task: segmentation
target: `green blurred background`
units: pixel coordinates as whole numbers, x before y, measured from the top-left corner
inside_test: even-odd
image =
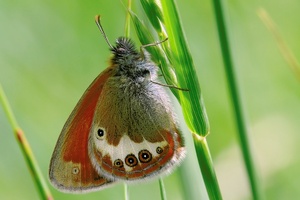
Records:
[[[126,11],[121,1],[54,1],[46,0],[10,1],[0,0],[0,80],[20,125],[24,130],[47,181],[49,161],[59,134],[69,114],[84,91],[91,82],[108,64],[110,53],[94,22],[94,15],[101,14],[105,31],[111,41],[124,34],[124,26]],[[299,150],[300,128],[300,83],[293,72],[283,58],[274,39],[257,15],[257,9],[261,7],[265,8],[277,24],[282,35],[296,56],[300,59],[300,2],[296,0],[274,0],[236,1],[223,1],[228,24],[230,40],[249,131],[264,192],[267,199],[295,199],[300,197],[300,160],[298,154]],[[177,2],[182,22],[200,80],[211,126],[211,134],[207,137],[224,199],[236,200],[243,199],[251,199],[236,132],[221,56],[211,1],[187,0]],[[0,199],[38,199],[39,197],[12,131],[2,109],[0,110]],[[83,195],[73,195],[60,193],[50,186],[55,199],[123,199],[123,185],[119,185],[99,192]],[[129,186],[130,199],[159,199],[159,191],[157,180]],[[169,199],[183,199],[183,184],[177,171],[164,179]],[[192,173],[199,173],[196,164],[186,164],[194,158],[193,146],[189,145],[189,159],[183,163],[183,168],[190,168]],[[198,198],[206,199],[205,191],[199,191]],[[196,183],[187,187],[198,187],[202,180],[194,180]],[[189,132],[185,131],[186,139],[190,140]]]

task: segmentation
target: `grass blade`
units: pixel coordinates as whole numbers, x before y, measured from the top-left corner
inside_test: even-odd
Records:
[[[243,156],[247,171],[249,180],[250,182],[253,199],[259,200],[263,198],[262,196],[261,187],[260,189],[257,173],[253,161],[253,157],[250,146],[249,141],[248,135],[245,122],[243,110],[241,105],[240,96],[235,76],[236,77],[232,60],[227,33],[227,28],[224,17],[222,5],[220,0],[213,0],[216,19],[218,30],[220,43],[223,56],[223,60],[229,86],[229,89],[233,104],[236,123],[238,130],[241,148],[242,150]]]
[[[11,109],[5,94],[3,90],[1,84],[0,86],[0,101],[3,107],[9,121],[13,129],[15,136],[16,139],[22,151],[24,157],[28,166],[30,173],[32,176],[36,185],[38,191],[40,195],[41,199],[49,200],[53,199],[52,194],[51,194],[49,189],[43,176],[29,144],[21,128],[20,129]]]
[[[259,16],[265,25],[272,34],[274,37],[278,46],[279,50],[280,50],[282,55],[288,64],[298,80],[299,82],[300,80],[300,66],[299,62],[296,57],[292,51],[288,46],[284,39],[279,32],[279,31],[272,19],[266,10],[262,8],[259,8],[257,12]]]
[[[159,178],[159,183],[161,198],[161,200],[167,200],[165,189],[164,185],[163,180],[162,178]]]

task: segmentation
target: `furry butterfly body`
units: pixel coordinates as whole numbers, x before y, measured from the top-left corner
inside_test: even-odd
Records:
[[[141,52],[137,52],[131,40],[123,37],[117,39],[115,47],[110,46],[113,54],[110,66],[98,76],[85,92],[68,119],[60,135],[53,154],[50,165],[49,176],[52,183],[56,188],[62,191],[79,193],[102,189],[118,181],[129,181],[144,180],[171,171],[185,157],[185,149],[180,131],[177,125],[169,97],[164,87],[156,83],[158,67],[151,61],[150,56],[142,47]]]

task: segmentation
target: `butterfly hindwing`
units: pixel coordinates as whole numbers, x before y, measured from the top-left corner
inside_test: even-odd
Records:
[[[98,102],[95,113],[89,138],[89,152],[93,165],[98,172],[114,180],[129,180],[145,179],[161,173],[171,171],[175,165],[180,163],[185,154],[185,149],[183,143],[181,134],[175,123],[174,117],[169,108],[169,103],[164,90],[161,86],[153,85],[149,86],[149,90],[145,92],[141,91],[137,92],[132,86],[131,91],[128,86],[123,88],[119,84],[115,84],[116,80],[110,79],[105,85],[103,89],[103,94]],[[128,92],[121,92],[126,89]]]
[[[98,141],[96,145],[92,149],[92,154],[94,158],[94,164],[99,171],[99,172],[116,179],[133,180],[141,179],[165,172],[172,169],[174,165],[178,164],[184,156],[185,152],[179,133],[173,132],[166,130],[161,130],[163,131],[157,132],[159,140],[154,142],[145,140],[139,143],[136,143],[125,134],[122,137],[118,145],[117,146],[109,145],[107,143],[104,135],[102,141]],[[101,147],[105,146],[105,148]]]

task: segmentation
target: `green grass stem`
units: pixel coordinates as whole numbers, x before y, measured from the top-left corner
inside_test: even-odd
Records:
[[[19,127],[13,113],[3,89],[1,85],[0,86],[0,101],[4,109],[6,115],[13,129],[15,136],[16,139],[20,147],[31,174],[33,178],[41,199],[48,200],[52,200],[53,198],[48,187],[39,167],[37,162],[34,156],[28,141],[27,140],[24,133],[20,127],[19,129]]]
[[[201,171],[204,178],[205,183],[209,198],[212,200],[217,200],[222,199],[222,196],[219,187],[216,187],[214,182],[216,182],[217,178],[214,170],[213,165],[212,159],[210,153],[207,142],[205,137],[201,137],[195,134],[193,134],[194,144],[196,151],[196,153],[200,167],[201,167]],[[212,183],[208,182],[212,181]]]
[[[124,200],[129,200],[128,186],[127,183],[124,182],[123,186],[124,184]]]
[[[159,178],[159,183],[161,198],[161,200],[167,200],[166,191],[165,190],[164,183],[162,178]]]
[[[125,32],[124,30],[125,34],[125,37],[129,37],[130,35],[130,14],[128,11],[126,15],[125,28]],[[132,5],[132,1],[131,0],[127,0],[127,10],[131,10]]]
[[[261,19],[264,24],[272,34],[274,38],[283,57],[287,63],[298,80],[299,82],[300,80],[300,64],[292,50],[289,47],[287,43],[280,33],[275,23],[272,19],[271,17],[265,9],[261,8],[256,12]]]
[[[234,66],[230,49],[229,39],[227,35],[227,27],[223,12],[223,8],[220,0],[213,0],[216,21],[218,30],[221,49],[223,56],[223,60],[228,82],[230,94],[234,109],[234,113],[237,127],[239,136],[240,143],[243,155],[244,162],[246,167],[251,188],[253,199],[258,200],[263,199],[262,194],[255,166],[253,161],[253,157],[250,144],[245,122],[243,109],[242,106],[238,87],[234,70]]]

